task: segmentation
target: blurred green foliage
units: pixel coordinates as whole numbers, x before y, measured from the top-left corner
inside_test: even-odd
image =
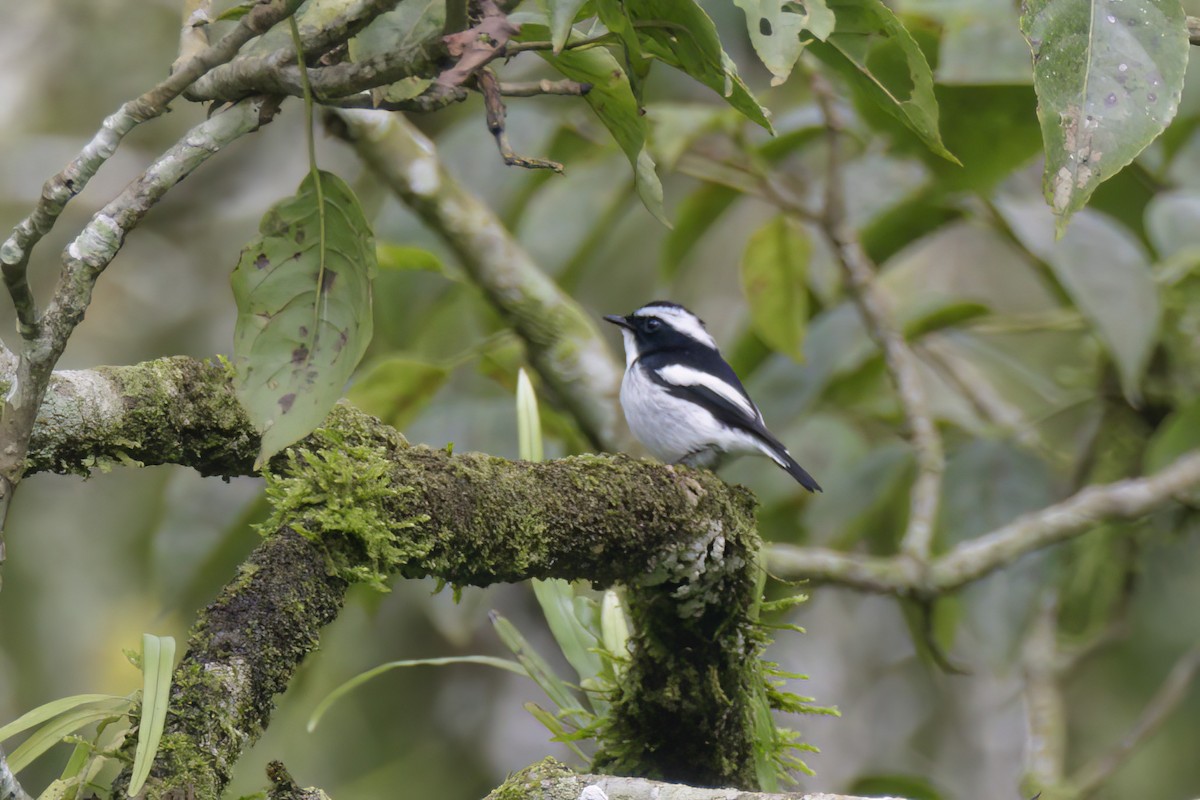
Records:
[[[506,170],[496,155],[478,100],[414,120],[435,139],[448,169],[490,203],[525,247],[592,314],[623,313],[659,296],[685,303],[704,318],[779,436],[827,489],[811,499],[767,461],[743,460],[724,474],[757,492],[764,539],[891,554],[904,527],[913,466],[887,373],[843,288],[827,244],[808,221],[779,222],[781,209],[762,192],[762,176],[804,205],[820,203],[828,149],[803,72],[826,63],[849,120],[845,173],[848,210],[918,358],[950,458],[936,545],[944,550],[1089,484],[1149,473],[1200,445],[1200,84],[1193,66],[1170,128],[1092,196],[1059,239],[1044,195],[1034,75],[1012,6],[987,0],[897,0],[870,10],[894,35],[860,50],[845,27],[816,36],[791,78],[775,87],[757,58],[742,8],[714,0],[703,4],[748,90],[727,98],[663,68],[595,95],[622,103],[638,121],[595,114],[576,98],[511,99],[507,129],[520,150],[564,161],[565,177]],[[807,691],[842,710],[842,720],[801,720],[803,738],[820,746],[804,789],[907,792],[914,797],[1011,798],[1021,776],[1026,740],[1019,655],[1029,618],[1049,587],[1059,591],[1063,640],[1083,640],[1120,618],[1127,635],[1084,664],[1066,688],[1072,764],[1121,738],[1178,655],[1200,636],[1200,497],[1137,522],[1107,525],[1056,550],[1031,556],[942,603],[934,620],[936,640],[971,672],[948,677],[924,662],[896,602],[820,587],[797,614],[811,634],[781,638],[771,656],[787,669],[812,675]],[[250,524],[264,515],[257,480],[205,481],[179,468],[102,474],[85,483],[52,475],[30,478],[15,501],[0,606],[0,723],[52,699],[83,692],[131,693],[138,684],[120,653],[147,630],[179,637],[255,541]],[[521,706],[545,700],[525,682],[467,667],[396,672],[347,697],[311,735],[303,724],[319,700],[349,677],[387,660],[502,652],[485,614],[497,607],[545,653],[556,649],[525,587],[466,590],[459,605],[426,583],[400,583],[384,598],[359,589],[286,696],[264,738],[238,766],[231,797],[261,788],[265,761],[281,757],[303,785],[318,784],[337,797],[482,795],[506,774],[557,750]],[[409,440],[516,457],[519,448],[511,401],[523,352],[476,290],[460,279],[454,255],[333,140],[318,140],[320,166],[348,180],[374,224],[382,268],[374,287],[375,334],[349,397],[403,429]],[[301,107],[290,101],[276,121],[214,160],[153,211],[105,275],[62,366],[128,363],[162,355],[231,353],[235,308],[226,280],[262,214],[307,174]],[[175,55],[179,12],[172,2],[57,0],[6,5],[0,39],[0,189],[0,216],[12,221],[27,213],[39,190],[117,105],[158,81]],[[1186,797],[1200,792],[1200,693],[1195,692],[1097,796]],[[170,116],[136,131],[41,246],[31,269],[35,289],[46,292],[68,235],[206,111],[181,102]],[[542,401],[548,458],[580,450],[583,441],[569,417]],[[727,69],[707,39],[702,50],[680,52],[659,41],[658,58],[709,67],[712,86]],[[812,249],[764,272],[762,230]],[[21,775],[34,788],[58,776],[71,751],[65,744]],[[557,67],[568,76],[589,76],[620,58],[606,49]],[[558,76],[529,56],[503,67],[508,80]],[[755,98],[771,111],[774,137],[745,117]],[[802,279],[777,297],[772,282]],[[883,88],[863,70],[891,77]]]

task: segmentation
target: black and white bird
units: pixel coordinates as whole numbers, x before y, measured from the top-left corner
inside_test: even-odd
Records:
[[[608,315],[604,319],[622,328],[627,365],[619,396],[628,423],[634,435],[658,460],[714,469],[726,455],[755,454],[770,458],[810,491],[821,491],[821,487],[793,458],[782,443],[767,430],[761,414],[698,317],[679,304],[656,300],[626,316]]]

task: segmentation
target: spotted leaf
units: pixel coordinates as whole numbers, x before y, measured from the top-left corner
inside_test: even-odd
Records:
[[[235,387],[239,398],[262,437],[259,463],[316,429],[337,400],[371,338],[371,281],[377,268],[373,233],[352,190],[339,178],[329,173],[319,172],[321,200],[311,174],[304,180],[296,194],[276,204],[262,217],[259,236],[243,250],[231,281],[238,308],[234,345]]]

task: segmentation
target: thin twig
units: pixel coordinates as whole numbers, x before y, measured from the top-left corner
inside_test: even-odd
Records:
[[[517,156],[508,141],[505,123],[506,109],[501,96],[499,81],[490,69],[483,66],[476,75],[476,84],[483,95],[487,125],[495,140],[505,164],[530,169],[549,169],[558,174],[563,174],[564,168],[562,164],[554,161]]]
[[[901,552],[924,563],[929,557],[941,495],[941,483],[945,462],[941,438],[932,415],[915,355],[895,320],[886,295],[878,288],[875,278],[876,269],[847,223],[844,192],[840,141],[843,125],[832,88],[821,74],[813,71],[811,88],[826,121],[828,148],[824,208],[817,222],[830,242],[854,300],[870,334],[883,353],[886,366],[896,388],[916,454],[918,473],[911,492],[909,519],[901,543]]]
[[[20,334],[30,341],[36,336],[39,320],[36,302],[28,285],[26,272],[33,248],[51,229],[68,202],[83,190],[102,165],[113,155],[124,136],[139,124],[159,116],[183,90],[213,68],[234,58],[243,45],[295,11],[302,0],[273,0],[257,6],[239,21],[238,25],[217,43],[203,50],[165,80],[139,97],[126,103],[105,121],[93,138],[62,171],[48,180],[32,213],[18,224],[11,235],[0,247],[0,267],[17,311]]]
[[[209,46],[208,27],[211,23],[212,0],[185,0],[182,9],[182,22],[179,45],[179,55],[172,65],[172,73],[176,72]]]
[[[538,81],[524,82],[499,82],[499,95],[514,97],[530,97],[542,95],[584,96],[590,92],[593,87],[592,83],[583,83],[567,79],[555,81],[543,79]]]
[[[930,596],[952,592],[995,571],[1029,553],[1085,533],[1105,519],[1134,519],[1200,486],[1200,452],[1192,452],[1151,476],[1087,487],[1063,501],[1023,516],[982,536],[963,542],[922,568],[905,556],[873,557],[821,548],[770,545],[768,552],[771,573],[787,579],[811,579],[845,585],[873,592]]]
[[[1025,709],[1029,732],[1027,743],[1026,769],[1027,779],[1038,788],[1056,787],[1061,784],[1065,768],[1067,749],[1067,710],[1060,683],[1059,656],[1057,645],[1058,605],[1057,597],[1051,594],[1044,598],[1022,646],[1021,665],[1025,681]]]
[[[1186,698],[1190,686],[1200,672],[1200,645],[1195,645],[1178,659],[1159,688],[1128,733],[1107,752],[1093,759],[1078,770],[1069,782],[1081,798],[1085,798],[1094,792],[1126,761],[1136,748],[1156,732],[1172,713]]]

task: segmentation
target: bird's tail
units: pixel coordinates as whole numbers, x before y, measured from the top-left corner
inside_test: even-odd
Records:
[[[787,450],[782,449],[774,451],[770,454],[772,459],[785,470],[802,486],[810,492],[823,492],[822,488],[804,468],[800,466]]]

